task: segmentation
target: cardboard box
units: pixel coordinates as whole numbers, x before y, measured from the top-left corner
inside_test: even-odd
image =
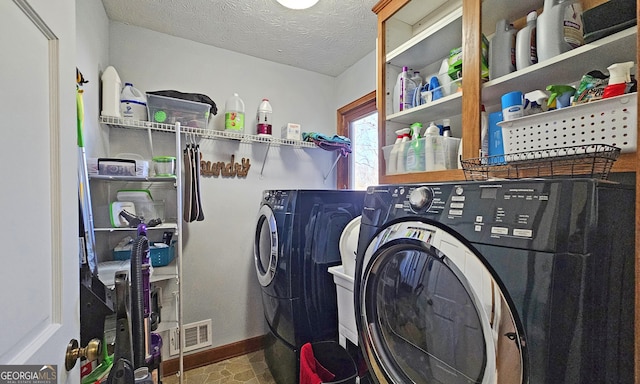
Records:
[[[281,136],[281,138],[285,139],[302,141],[301,128],[300,124],[290,123],[289,123],[282,127]]]

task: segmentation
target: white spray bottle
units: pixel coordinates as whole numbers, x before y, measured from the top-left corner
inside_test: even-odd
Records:
[[[610,75],[608,85],[604,88],[603,98],[618,96],[626,93],[627,83],[631,83],[631,69],[634,65],[634,62],[630,61],[628,62],[616,63],[611,65],[607,69]]]
[[[396,139],[390,152],[388,162],[387,160],[386,174],[388,175],[397,173],[397,168],[398,156],[400,149],[400,144],[403,138],[403,129],[395,131],[396,135]]]
[[[398,151],[396,167],[396,173],[405,173],[406,171],[405,165],[406,159],[406,154],[408,143],[410,140],[410,136],[411,128],[405,128],[400,130],[402,135],[401,142],[397,145],[399,146]]]

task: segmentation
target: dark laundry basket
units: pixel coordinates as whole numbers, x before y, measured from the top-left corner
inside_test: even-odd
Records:
[[[356,364],[348,352],[339,344],[333,341],[312,342],[313,353],[315,358],[322,366],[335,375],[334,380],[326,384],[355,384],[358,372]]]

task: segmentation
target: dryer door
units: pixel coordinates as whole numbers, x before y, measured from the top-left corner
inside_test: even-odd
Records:
[[[262,205],[258,217],[255,236],[254,247],[254,256],[257,275],[260,284],[264,287],[268,286],[273,280],[275,276],[278,263],[278,231],[275,216],[271,208],[267,205]]]
[[[363,352],[374,377],[381,383],[441,383],[445,384],[472,383],[523,383],[525,376],[524,346],[520,339],[521,330],[510,300],[475,249],[456,233],[439,223],[413,218],[408,221],[387,225],[371,241],[358,268],[355,283],[356,316]]]

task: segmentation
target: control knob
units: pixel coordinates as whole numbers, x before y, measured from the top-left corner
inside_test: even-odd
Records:
[[[414,211],[419,211],[428,208],[432,200],[432,192],[426,187],[418,187],[410,193],[409,198],[409,203],[411,207]]]

